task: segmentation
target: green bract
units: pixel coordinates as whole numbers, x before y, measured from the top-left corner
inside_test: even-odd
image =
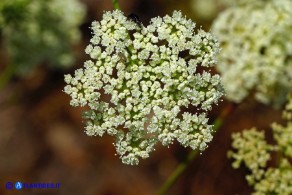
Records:
[[[69,66],[73,64],[74,60],[72,49],[72,45],[78,42],[80,37],[80,33],[78,28],[81,23],[85,13],[85,8],[81,3],[76,0],[1,0],[0,5],[0,32],[2,33],[4,45],[6,46],[10,59],[10,63],[16,66],[16,73],[25,74],[31,70],[32,68],[40,63],[45,62],[49,65],[59,67]]]
[[[241,0],[237,5],[226,10],[214,21],[213,26],[214,33],[218,38],[222,45],[222,50],[218,58],[219,63],[217,67],[222,76],[222,83],[226,91],[227,97],[231,100],[239,103],[250,94],[259,101],[266,104],[270,103],[276,106],[284,104],[287,93],[292,91],[292,4],[292,0]]]
[[[150,152],[154,150],[154,145],[159,142],[166,146],[176,140],[184,146],[204,150],[212,138],[212,126],[207,124],[208,120],[206,113],[217,102],[223,93],[219,75],[211,75],[208,70],[215,62],[215,56],[219,50],[218,43],[211,34],[199,29],[195,34],[195,23],[182,16],[181,12],[175,10],[172,16],[159,17],[153,18],[147,28],[129,19],[119,9],[111,12],[105,12],[101,21],[92,23],[93,36],[85,51],[93,60],[85,61],[84,68],[76,70],[74,77],[66,74],[65,79],[67,85],[63,91],[71,96],[71,106],[89,106],[90,110],[84,113],[84,117],[88,121],[85,130],[88,136],[108,134],[116,137],[115,148],[124,163],[134,165],[139,163],[138,157],[147,158]],[[201,111],[193,114],[182,110],[191,106]],[[101,98],[102,93],[109,94],[109,99]]]

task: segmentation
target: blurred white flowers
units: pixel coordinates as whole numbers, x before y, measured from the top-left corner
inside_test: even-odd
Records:
[[[231,0],[192,0],[191,3],[191,7],[193,11],[194,14],[200,19],[210,21],[208,20],[213,20],[219,13],[227,7],[231,6],[234,2],[238,2],[237,1]]]
[[[78,28],[82,21],[85,14],[85,7],[77,0],[43,0],[1,0],[0,5],[0,31],[2,34],[5,47],[7,48],[10,59],[10,63],[16,66],[16,73],[24,74],[31,70],[35,66],[43,62],[55,67],[61,67],[73,65],[74,59],[72,49],[72,45],[78,42],[80,38],[80,33]]]
[[[222,45],[222,51],[219,56],[217,68],[222,76],[222,83],[226,91],[227,98],[238,103],[251,94],[260,102],[277,106],[284,104],[287,93],[292,90],[292,2],[291,0],[241,0],[232,7],[225,10],[213,23],[213,32],[218,38]]]

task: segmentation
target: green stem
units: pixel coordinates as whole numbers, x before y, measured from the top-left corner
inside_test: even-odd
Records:
[[[2,73],[1,72],[0,79],[0,90],[7,84],[13,75],[14,73],[14,71],[16,67],[17,66],[13,65],[9,64],[11,65],[7,65]]]
[[[120,6],[119,5],[118,0],[112,0],[114,7],[114,9],[116,9],[120,10]]]
[[[157,193],[157,195],[164,195],[177,180],[181,174],[182,174],[193,159],[194,159],[198,152],[198,150],[192,150],[188,155],[185,161],[181,162],[167,179],[161,187]]]
[[[198,150],[192,150],[188,155],[185,161],[181,162],[167,179],[161,187],[157,193],[157,195],[164,195],[173,185],[177,180],[181,174],[185,171],[188,166],[198,154]],[[214,133],[221,127],[225,118],[231,113],[234,108],[234,104],[229,104],[221,113],[218,118],[214,121],[213,126]]]

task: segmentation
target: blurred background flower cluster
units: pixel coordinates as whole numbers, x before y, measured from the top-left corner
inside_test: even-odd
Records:
[[[9,181],[38,182],[61,182],[61,188],[53,190],[25,190],[23,194],[138,194],[154,194],[179,163],[184,160],[190,150],[175,143],[169,148],[158,146],[150,158],[142,161],[135,167],[122,164],[114,149],[112,137],[89,137],[84,132],[85,125],[80,116],[84,109],[69,106],[70,97],[62,91],[65,85],[64,74],[73,74],[76,68],[81,68],[88,58],[84,51],[91,37],[91,21],[100,20],[104,10],[108,11],[113,10],[112,2],[105,0],[0,0],[0,182],[1,194],[12,194],[16,191],[5,191],[5,183]],[[225,107],[234,101],[238,105],[231,115],[227,117],[207,149],[193,161],[168,194],[230,195],[235,194],[250,194],[253,190],[244,177],[251,172],[244,166],[236,170],[231,167],[233,160],[227,158],[227,151],[231,150],[232,144],[231,134],[246,129],[264,129],[268,141],[272,139],[271,123],[284,124],[281,115],[287,95],[291,91],[292,63],[292,25],[290,20],[292,11],[291,0],[241,0],[236,3],[230,0],[139,0],[120,1],[120,7],[125,14],[137,14],[144,25],[148,25],[151,18],[171,14],[173,10],[181,10],[183,14],[194,21],[206,31],[212,30],[221,42],[221,52],[218,58],[218,65],[211,71],[220,74],[226,79],[223,83],[226,93],[225,99],[208,114],[210,125]],[[103,98],[110,98],[107,94],[102,94]]]

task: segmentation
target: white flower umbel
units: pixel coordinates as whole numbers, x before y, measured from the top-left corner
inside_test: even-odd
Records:
[[[249,184],[254,187],[254,195],[277,194],[292,194],[292,167],[291,163],[292,157],[292,117],[290,117],[292,113],[292,93],[288,98],[289,101],[284,112],[283,119],[286,119],[287,124],[283,126],[274,122],[272,125],[274,145],[269,144],[265,139],[264,131],[257,131],[255,127],[250,130],[245,130],[241,133],[232,134],[233,141],[232,146],[234,150],[228,152],[228,156],[234,160],[232,166],[235,168],[239,168],[243,164],[251,171],[246,177]],[[269,163],[272,157],[276,159],[271,163]],[[276,164],[271,166],[272,163],[276,163]]]
[[[218,62],[217,68],[222,76],[222,83],[226,91],[227,98],[238,103],[248,96],[254,96],[260,102],[267,104],[273,104],[275,107],[284,104],[287,93],[292,91],[292,19],[292,0],[242,0],[233,6],[227,9],[214,21],[212,29],[222,45],[222,50],[218,58]]]
[[[119,10],[105,12],[101,21],[92,23],[93,36],[85,51],[92,58],[84,63],[84,68],[76,71],[74,76],[66,75],[65,80],[67,84],[64,91],[72,97],[71,106],[89,106],[90,110],[84,113],[84,117],[88,120],[85,132],[90,136],[108,134],[116,137],[115,145],[117,153],[125,164],[135,165],[139,163],[139,158],[148,158],[150,152],[154,150],[154,145],[159,141],[165,146],[171,144],[176,140],[186,147],[190,146],[193,149],[204,150],[212,139],[212,126],[208,124],[207,111],[211,109],[213,104],[216,104],[223,93],[219,75],[211,75],[209,70],[215,62],[215,57],[219,50],[218,41],[210,34],[200,29],[195,33],[195,23],[187,19],[178,11],[174,11],[172,16],[159,17],[153,18],[147,27],[136,23],[127,17]],[[200,112],[193,114],[181,110],[187,108],[191,105]],[[111,95],[109,100],[100,98],[102,93]]]

